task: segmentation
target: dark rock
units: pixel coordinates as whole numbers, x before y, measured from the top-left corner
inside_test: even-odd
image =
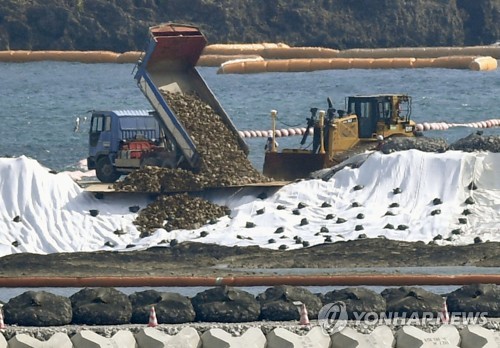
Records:
[[[321,300],[307,289],[300,287],[285,285],[270,287],[264,293],[258,294],[257,299],[261,305],[261,320],[279,321],[300,320],[299,310],[292,302],[299,301],[305,304],[308,312],[309,319],[316,319],[319,311],[322,306]]]
[[[256,226],[256,224],[252,222],[246,222],[246,223],[245,227],[248,228],[252,228]]]
[[[381,295],[371,290],[361,287],[350,287],[344,289],[327,292],[323,297],[323,304],[333,303],[341,301],[345,304],[345,308],[349,319],[356,319],[354,313],[368,312],[381,313],[386,313],[386,301]]]
[[[58,326],[70,324],[73,316],[71,303],[68,298],[43,291],[28,291],[10,299],[8,303],[3,307],[5,323],[10,325],[31,326]]]
[[[473,198],[472,197],[469,197],[465,200],[465,204],[471,205],[476,203],[475,202]]]
[[[17,223],[21,221],[21,220],[20,216],[15,216],[13,219],[13,221]]]
[[[297,207],[298,209],[302,209],[308,206],[306,205],[308,204],[302,203],[304,202],[299,202]]]
[[[300,226],[308,225],[309,223],[307,218],[303,218],[302,220],[301,218]]]
[[[412,313],[418,313],[418,317],[422,317],[424,313],[432,313],[435,318],[441,311],[444,301],[444,300],[441,296],[430,292],[418,287],[407,287],[391,288],[386,289],[380,294],[385,298],[387,305],[387,312],[397,313],[401,316],[404,312],[408,319]]]
[[[140,206],[134,205],[135,206],[130,206],[129,209],[129,211],[133,213],[137,213],[140,209]]]
[[[364,229],[363,225],[356,225],[355,227],[355,231],[357,231],[364,230]]]
[[[354,202],[350,205],[353,207],[360,207],[361,205],[361,204],[357,202]]]
[[[170,247],[176,247],[174,246],[178,245],[178,240],[176,239],[172,239],[169,243]]]
[[[402,193],[401,187],[400,189],[399,187],[394,189],[393,190],[393,194],[398,194]]]
[[[283,244],[284,245],[280,245],[279,248],[279,250],[287,250],[288,248],[288,246]]]
[[[263,209],[258,209],[256,212],[257,215],[261,215],[265,213],[265,208],[261,208]]]
[[[365,217],[366,216],[362,213],[360,213],[355,217],[358,219],[364,219]]]
[[[121,228],[117,229],[113,232],[115,235],[119,235],[118,236],[127,234],[128,233]]]
[[[295,236],[294,239],[295,240],[295,244],[302,244],[302,239],[301,237]]]
[[[302,243],[303,247],[309,247],[310,245],[311,244],[307,241],[303,241]]]
[[[402,225],[398,225],[397,229],[400,230],[407,230],[409,227],[406,225],[400,224]]]
[[[259,199],[264,200],[268,198],[268,196],[266,192],[264,192],[260,193],[257,197]]]
[[[338,224],[345,223],[347,220],[343,218],[339,217],[338,219],[337,217],[336,223]]]
[[[357,239],[366,239],[367,237],[367,235],[363,233],[364,234],[359,234]]]
[[[12,242],[11,245],[15,247],[18,247],[20,245],[19,241],[16,240]]]
[[[395,213],[391,211],[387,211],[384,215],[385,216],[395,216]]]
[[[268,244],[272,244],[276,243],[276,240],[274,239],[269,239],[268,242]]]
[[[474,240],[474,244],[478,244],[483,242],[481,238],[479,237],[475,237]]]
[[[474,182],[473,180],[467,187],[469,190],[476,190],[477,188],[477,186]]]
[[[114,246],[115,248],[115,244],[114,243],[110,241],[106,241],[104,244],[104,246],[111,247],[113,248]]]
[[[432,202],[434,206],[435,205],[439,205],[443,203],[441,199],[439,198],[434,198]]]
[[[474,284],[472,285],[466,285],[450,293],[447,297],[447,304],[449,312],[458,312],[473,313],[477,314],[485,312],[487,317],[500,318],[500,286],[493,284]]]
[[[90,215],[94,217],[95,217],[99,214],[99,210],[94,209],[90,209],[92,210],[89,210]]]
[[[431,214],[432,216],[441,214],[441,210],[440,209],[436,209],[432,211]]]
[[[465,218],[459,218],[458,220],[460,224],[467,224],[467,219]]]
[[[325,236],[325,237],[324,241],[330,243],[328,242],[332,242],[331,236]]]
[[[125,294],[113,288],[84,288],[71,296],[70,298],[73,311],[73,319],[71,323],[79,325],[118,325],[130,323],[132,312],[132,307],[129,299]]]
[[[200,237],[202,237],[202,238],[207,236],[209,233],[206,231],[201,231],[200,233]]]
[[[322,226],[320,230],[320,233],[328,233],[329,231],[329,229],[327,228],[328,227]]]
[[[435,241],[440,240],[444,239],[443,238],[441,234],[436,235],[433,239]]]
[[[331,207],[331,204],[326,202],[323,202],[321,206],[322,208],[326,208]]]
[[[278,205],[276,209],[279,210],[284,210],[287,208],[283,205]]]
[[[460,235],[464,232],[460,229],[455,229],[451,231],[451,234],[454,235]]]
[[[293,215],[300,215],[300,210],[299,209],[295,209],[292,211]]]
[[[387,223],[384,227],[384,229],[394,229],[394,225],[388,223],[388,225]]]
[[[189,298],[176,293],[166,292],[159,292],[155,290],[145,290],[147,291],[137,292],[129,295],[129,299],[132,305],[132,312],[131,323],[138,324],[147,324],[149,321],[149,314],[151,309],[154,305],[158,323],[175,324],[193,322],[196,314]]]
[[[354,192],[355,191],[362,190],[364,187],[364,185],[357,185],[353,187]]]
[[[260,313],[260,305],[253,295],[245,291],[230,287],[222,286],[203,291],[194,296],[191,301],[196,314],[196,320],[204,322],[217,322],[232,323],[256,321],[259,317]]]
[[[275,231],[274,233],[277,234],[279,234],[284,232],[284,227],[278,227]]]
[[[333,214],[327,214],[325,218],[327,220],[329,220],[334,219],[335,215]]]
[[[472,211],[468,209],[464,209],[462,213],[462,215],[466,215],[465,216],[473,214],[472,213]]]
[[[389,206],[389,208],[395,208],[400,206],[399,203],[393,202],[395,203],[391,203]]]

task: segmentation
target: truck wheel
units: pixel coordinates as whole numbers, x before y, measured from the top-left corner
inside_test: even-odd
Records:
[[[115,168],[107,157],[103,157],[98,160],[96,164],[96,175],[98,179],[102,182],[107,183],[114,183],[121,175],[121,174],[117,172]]]

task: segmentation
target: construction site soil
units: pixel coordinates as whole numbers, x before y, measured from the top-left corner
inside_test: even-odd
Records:
[[[457,266],[500,267],[500,242],[488,242],[459,246],[441,246],[434,243],[406,242],[376,238],[323,244],[301,249],[283,251],[266,249],[258,247],[230,247],[208,244],[187,242],[171,247],[156,247],[140,251],[110,252],[106,251],[96,252],[58,253],[43,255],[26,253],[10,255],[0,258],[0,277],[58,276],[63,277],[123,276],[204,276],[261,275],[284,274],[282,270],[292,268],[329,269],[328,272],[315,272],[315,274],[336,273],[336,268],[422,267]],[[268,271],[276,268],[275,272]]]

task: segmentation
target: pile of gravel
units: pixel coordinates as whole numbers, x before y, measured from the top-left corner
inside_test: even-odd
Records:
[[[199,172],[195,173],[181,169],[170,169],[154,167],[146,167],[130,174],[121,182],[115,184],[115,190],[133,192],[169,192],[196,191],[204,188],[233,186],[270,181],[270,179],[264,176],[254,168],[244,152],[239,145],[237,135],[226,125],[218,114],[207,104],[194,94],[183,94],[166,92],[164,96],[167,102],[193,141],[201,157],[201,166]]]
[[[483,135],[481,131],[480,131],[461,139],[450,145],[449,149],[467,152],[482,151],[488,151],[498,153],[500,152],[500,136],[487,136]]]
[[[450,150],[454,150],[468,152],[481,151],[500,152],[500,136],[489,135],[491,136],[483,135],[481,131],[471,134],[466,137],[459,140],[450,145],[444,139],[427,137],[397,137],[386,139],[380,149],[383,153],[387,154],[398,151],[403,151],[412,149],[416,149],[425,152],[432,152],[441,153]]]
[[[159,193],[197,191],[207,188],[234,186],[271,181],[255,169],[240,146],[237,134],[230,129],[213,109],[194,94],[184,94],[165,92],[164,98],[192,139],[200,155],[201,161],[201,168],[197,173],[178,168],[173,169],[148,166],[129,174],[123,181],[115,183],[114,188],[119,191],[134,192],[152,192]],[[218,206],[198,198],[192,198],[186,195],[175,195],[173,196],[161,196],[152,204],[140,212],[134,223],[138,226],[143,236],[147,236],[152,231],[159,228],[163,228],[167,230],[182,229],[195,229],[205,224],[210,220],[215,219],[227,214],[227,208]]]
[[[380,149],[384,154],[388,154],[394,152],[415,149],[425,152],[437,152],[441,153],[447,151],[449,146],[446,140],[439,138],[417,137],[394,137],[386,140],[384,142]]]
[[[156,229],[163,228],[168,231],[179,229],[195,229],[200,227],[229,213],[228,207],[217,205],[200,198],[190,196],[184,193],[170,196],[164,195],[158,197],[155,201],[139,212],[138,216],[134,222],[138,227],[141,232],[141,237],[149,236]]]

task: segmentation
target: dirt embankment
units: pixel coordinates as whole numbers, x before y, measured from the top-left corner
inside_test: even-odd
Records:
[[[0,277],[25,276],[68,276],[72,277],[85,276],[223,276],[235,274],[258,274],[260,269],[307,268],[333,269],[338,268],[373,267],[423,267],[458,266],[500,267],[500,242],[488,242],[462,246],[441,246],[419,242],[404,242],[377,238],[324,244],[295,250],[278,251],[256,247],[230,247],[188,242],[179,244],[174,247],[157,247],[142,251],[116,252],[63,253],[45,255],[29,254],[14,254],[0,258]]]

